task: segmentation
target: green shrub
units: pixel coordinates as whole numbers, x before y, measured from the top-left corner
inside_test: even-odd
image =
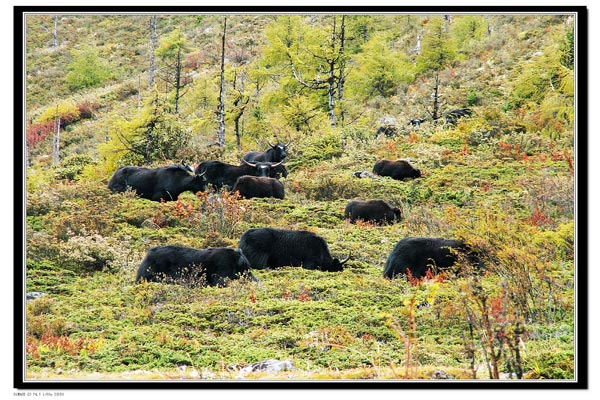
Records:
[[[69,71],[66,76],[66,81],[72,90],[78,90],[97,86],[113,76],[111,69],[106,62],[99,58],[97,51],[90,47],[86,47],[79,51],[74,51],[72,55],[73,59],[67,68]]]
[[[62,160],[59,166],[55,168],[55,178],[59,180],[77,180],[79,176],[83,171],[85,167],[89,165],[96,164],[90,156],[86,155],[76,154],[68,156]]]
[[[75,103],[71,101],[67,101],[48,108],[38,117],[38,121],[41,122],[53,121],[59,116],[61,123],[61,128],[67,125],[77,121],[80,117],[80,113],[79,109]]]
[[[64,268],[72,270],[78,273],[86,273],[106,270],[113,271],[118,268],[118,262],[120,255],[115,249],[114,242],[98,234],[89,236],[76,236],[69,238],[69,240],[62,244],[59,251],[60,263]]]
[[[322,161],[331,159],[342,156],[343,152],[341,140],[337,133],[329,132],[331,133],[316,134],[312,135],[303,142],[301,147],[299,147],[293,159],[287,162],[287,163],[292,169],[298,166],[306,167],[315,165]]]
[[[46,336],[62,336],[67,334],[67,324],[64,318],[47,315],[33,315],[26,318],[26,328],[27,334],[36,338],[39,339]]]
[[[479,104],[480,100],[480,99],[477,93],[475,92],[471,92],[467,97],[467,102],[468,106],[474,106]]]
[[[574,356],[572,352],[545,352],[531,360],[526,360],[525,367],[526,372],[525,377],[528,379],[555,379],[559,380],[574,379]]]
[[[26,199],[26,210],[27,216],[38,216],[45,215],[53,211],[57,211],[60,207],[58,196],[56,193],[52,192],[48,186],[44,185],[44,187],[37,191],[28,193]]]
[[[54,314],[56,307],[56,303],[53,299],[48,296],[44,296],[35,300],[34,300],[27,305],[27,311],[28,315],[35,316],[50,314]]]
[[[346,199],[350,199],[358,196],[365,191],[352,177],[323,176],[315,179],[300,182],[302,193],[306,198],[318,201],[336,200],[341,198]]]

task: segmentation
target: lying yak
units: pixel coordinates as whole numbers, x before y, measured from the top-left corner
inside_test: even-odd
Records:
[[[192,168],[188,166],[180,164],[174,164],[174,165],[152,169],[134,166],[121,166],[112,176],[108,184],[109,189],[114,192],[123,192],[129,189],[134,190],[140,197],[154,201],[172,201],[177,200],[180,194],[187,191],[191,191],[194,193],[205,190],[206,184],[206,180],[203,173],[195,174]]]
[[[399,241],[390,254],[385,264],[383,273],[384,277],[391,279],[398,275],[406,275],[409,268],[413,277],[418,278],[426,276],[428,268],[433,275],[445,270],[451,270],[458,258],[457,254],[463,254],[468,261],[479,267],[478,259],[468,248],[462,241],[449,239],[421,237],[408,237]]]
[[[200,163],[196,169],[196,174],[205,174],[207,181],[217,189],[221,189],[224,186],[232,187],[238,178],[245,175],[268,177],[277,178],[281,175],[287,178],[287,171],[281,162],[276,163],[268,162],[259,162],[253,163],[243,160],[241,165],[233,165],[224,163],[220,161],[213,160]]]
[[[269,198],[271,197],[280,199],[284,199],[285,193],[283,184],[277,179],[266,177],[243,176],[239,177],[230,192],[239,192],[240,195],[247,199],[254,198]]]
[[[389,160],[378,160],[374,165],[373,169],[373,173],[380,176],[388,176],[394,179],[399,180],[417,178],[421,177],[421,172],[419,169],[415,169],[408,161],[404,160],[399,160],[395,161]]]
[[[301,230],[289,230],[270,228],[254,228],[246,231],[242,236],[239,243],[239,247],[248,259],[252,268],[258,269],[273,268],[288,266],[299,266],[306,269],[327,271],[334,272],[343,270],[343,265],[349,260],[350,256],[341,261],[331,256],[326,241],[321,237],[312,232]]]
[[[178,283],[190,286],[206,285],[213,286],[224,286],[227,279],[233,280],[245,277],[254,281],[258,280],[250,273],[250,265],[247,259],[239,249],[223,248],[217,248],[197,249],[174,245],[150,247],[137,272],[136,283],[144,281],[171,283]]]
[[[401,210],[398,208],[393,208],[386,202],[382,200],[372,200],[366,201],[358,200],[354,200],[347,203],[344,213],[345,218],[350,220],[351,223],[355,223],[358,220],[366,221],[378,224],[393,223],[401,220]]]

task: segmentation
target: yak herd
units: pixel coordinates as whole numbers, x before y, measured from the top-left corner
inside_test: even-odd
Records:
[[[350,253],[342,260],[332,257],[325,239],[310,231],[278,229],[266,227],[249,229],[241,236],[237,249],[217,248],[197,249],[172,245],[160,246],[149,249],[137,272],[136,282],[148,281],[199,285],[224,286],[227,281],[244,277],[256,281],[250,270],[293,266],[332,272],[342,271],[344,265],[350,258]],[[232,165],[213,160],[200,163],[195,170],[190,166],[179,164],[153,169],[130,166],[119,167],[110,180],[107,187],[114,192],[135,191],[140,197],[154,201],[175,201],[181,193],[205,191],[209,184],[216,189],[226,187],[246,198],[263,197],[284,198],[284,186],[278,179],[289,175],[283,164],[289,142],[285,144],[278,142],[264,152],[250,152],[244,155],[239,165]],[[455,264],[460,253],[477,264],[472,252],[462,241],[439,238],[408,237],[399,241],[389,255],[382,275],[387,278],[410,275],[417,278],[449,269]],[[344,211],[344,217],[352,223],[365,221],[375,224],[390,224],[402,220],[401,209],[392,207],[385,200],[376,199],[367,201],[355,200],[349,202]],[[373,167],[373,176],[387,176],[397,180],[421,178],[421,171],[414,168],[407,160],[378,160]]]

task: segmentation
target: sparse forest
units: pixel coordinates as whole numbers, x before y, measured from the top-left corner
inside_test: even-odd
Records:
[[[25,59],[26,243],[26,289],[25,354],[28,379],[272,379],[291,380],[344,379],[573,380],[576,376],[575,172],[576,21],[573,15],[393,14],[306,14],[151,15],[35,14],[26,15]],[[224,288],[135,281],[137,269],[150,247],[165,245],[236,248],[247,229],[266,227],[310,231],[324,238],[334,258],[350,257],[342,271],[332,272],[290,267],[251,271],[261,281],[232,280]],[[226,189],[182,193],[175,201],[150,201],[132,191],[112,193],[107,184],[119,166],[160,167],[178,163],[195,166],[212,159],[236,165],[248,151],[264,151],[277,142],[287,144],[287,177],[278,178],[285,190],[285,198],[245,198]],[[458,239],[476,251],[486,268],[478,273],[467,259],[458,259],[459,269],[421,277],[383,277],[384,263],[399,240],[413,236]],[[345,219],[344,210],[348,201],[380,199],[401,210],[401,221],[382,225]],[[407,160],[422,172],[418,178],[399,180],[371,174],[376,160]],[[285,371],[252,371],[246,367],[265,360],[290,361]]]

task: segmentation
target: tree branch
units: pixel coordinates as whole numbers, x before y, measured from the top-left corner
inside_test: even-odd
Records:
[[[303,86],[310,89],[323,89],[327,87],[326,84],[317,82],[310,84],[304,81],[298,74],[292,58],[288,51],[287,54],[290,64],[292,71],[293,76],[295,80]]]

